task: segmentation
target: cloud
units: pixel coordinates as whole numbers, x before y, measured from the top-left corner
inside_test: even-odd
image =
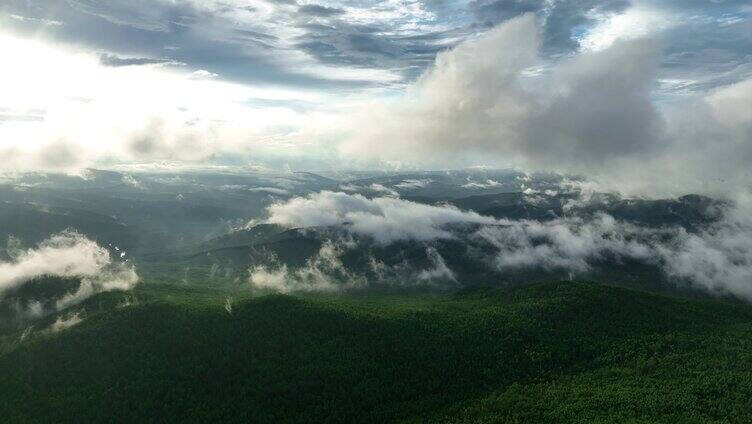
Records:
[[[117,25],[124,25],[147,31],[160,32],[167,32],[177,23],[188,21],[198,13],[192,6],[190,2],[175,2],[159,1],[155,2],[143,0],[130,1],[116,0],[99,1],[85,0],[67,0],[70,6],[80,11],[99,17]]]
[[[730,293],[752,301],[752,229],[752,223],[749,199],[746,200],[730,211],[722,222],[705,229],[696,234],[681,234],[681,241],[677,248],[672,249],[660,246],[658,250],[665,263],[664,271],[670,275],[689,280],[714,292]]]
[[[273,187],[251,187],[253,188],[249,188],[246,190],[253,192],[263,192],[271,194],[276,195],[282,196],[289,195],[289,191],[281,188]]]
[[[401,163],[433,168],[442,168],[484,163],[497,166],[588,175],[606,188],[624,192],[657,195],[678,195],[690,192],[726,195],[740,185],[719,184],[720,180],[750,181],[747,167],[735,158],[749,158],[750,115],[742,104],[752,103],[752,78],[701,95],[668,103],[657,102],[654,95],[659,71],[660,43],[650,39],[615,40],[607,47],[594,52],[583,52],[552,63],[541,60],[538,46],[539,32],[534,16],[529,14],[509,20],[475,39],[468,40],[437,56],[434,64],[398,99],[368,103],[356,118],[339,150],[342,155],[365,164]]]
[[[7,15],[12,19],[23,22],[29,22],[38,23],[44,25],[51,25],[56,26],[63,25],[63,23],[59,21],[51,20],[40,18],[33,18],[12,14]]]
[[[480,182],[474,181],[468,178],[468,182],[462,185],[463,188],[478,189],[483,189],[495,187],[503,185],[501,183],[492,179],[488,179],[484,182]]]
[[[381,184],[377,183],[373,183],[367,188],[374,192],[378,193],[382,193],[392,197],[399,197],[399,193],[394,190],[387,187]],[[346,187],[345,190],[348,191],[346,190],[353,187]]]
[[[158,59],[134,57],[128,57],[126,58],[111,54],[106,53],[99,56],[99,62],[104,66],[120,67],[125,66],[161,65],[170,64],[177,64],[176,62],[165,59]]]
[[[308,259],[305,266],[295,270],[288,270],[287,265],[276,266],[262,265],[252,267],[249,271],[249,280],[252,286],[259,289],[271,290],[286,293],[300,291],[318,291],[329,292],[366,286],[367,284],[365,277],[352,274],[341,262],[342,247],[330,241],[326,241],[314,256]]]
[[[579,46],[577,38],[573,36],[577,31],[590,26],[598,22],[598,16],[606,14],[618,14],[629,7],[631,1],[625,0],[582,0],[567,2],[553,2],[541,0],[474,0],[469,3],[468,8],[478,22],[487,26],[492,26],[528,13],[535,13],[541,23],[543,48],[547,52],[554,54],[559,54],[576,50]]]
[[[144,188],[140,181],[135,178],[131,175],[127,174],[123,174],[121,181],[124,184],[132,187],[138,189],[143,190]]]
[[[517,75],[535,62],[537,35],[534,18],[527,16],[496,27],[477,39],[469,40],[448,51],[438,54],[434,65],[426,71],[407,93],[402,101],[368,105],[370,119],[364,117],[353,126],[360,127],[341,147],[341,153],[352,158],[373,158],[411,162],[442,160],[465,153],[467,149],[477,149],[485,144],[492,148],[499,139],[511,139],[519,132],[518,121],[529,112],[518,93]],[[410,149],[404,149],[404,143],[409,143]]]
[[[268,216],[265,222],[295,228],[304,228],[326,226],[342,226],[354,234],[372,237],[376,242],[386,244],[399,240],[432,240],[438,238],[453,238],[452,234],[443,227],[447,225],[457,223],[493,224],[497,220],[482,216],[474,212],[462,211],[452,206],[431,206],[389,197],[369,199],[361,195],[327,191],[323,191],[304,197],[296,197],[285,202],[272,204],[267,208]]]
[[[372,256],[368,257],[369,268],[358,273],[343,263],[342,257],[348,252],[356,252],[363,247],[358,241],[349,237],[343,237],[338,239],[324,241],[319,251],[307,260],[304,266],[292,269],[285,264],[279,264],[274,258],[267,264],[254,266],[249,269],[249,283],[256,289],[269,290],[283,293],[298,292],[338,292],[370,289],[378,286],[410,288],[419,287],[446,287],[447,283],[455,286],[456,280],[454,273],[447,265],[440,253],[434,247],[426,246],[425,251],[427,268],[423,268],[414,263],[404,261],[400,263],[388,265]]]
[[[46,169],[59,170],[78,167],[81,163],[85,161],[86,151],[83,155],[78,152],[75,144],[60,139],[46,145],[38,151],[34,159],[38,161],[37,166],[42,169]]]
[[[340,290],[351,277],[359,287],[399,280],[408,285],[430,280],[455,281],[458,277],[446,264],[435,243],[450,240],[460,241],[468,249],[462,254],[482,268],[486,263],[488,275],[509,275],[521,270],[539,270],[567,275],[584,275],[629,261],[635,261],[657,268],[668,281],[692,285],[716,294],[729,294],[752,301],[752,224],[750,202],[741,202],[728,206],[721,219],[689,230],[677,225],[645,226],[617,219],[607,213],[591,211],[600,201],[583,197],[577,207],[569,207],[565,216],[544,221],[497,219],[447,206],[428,206],[396,198],[369,199],[357,194],[322,192],[269,206],[267,222],[293,228],[341,228],[347,236],[330,239],[302,270],[290,270],[284,265],[275,267],[259,266],[251,269],[251,281],[255,286],[283,290]],[[371,276],[353,274],[339,259],[347,249],[357,250],[362,240],[371,240],[381,247],[409,241],[425,244],[428,269],[418,270],[413,262],[389,266],[371,257]],[[329,238],[339,233],[323,231]]]
[[[591,28],[578,40],[581,49],[587,51],[601,50],[613,44],[616,40],[646,37],[660,31],[664,31],[678,24],[675,20],[664,11],[641,6],[627,8],[621,13],[612,13],[604,14],[596,25]]]
[[[602,171],[594,162],[625,158],[652,153],[655,148],[660,122],[650,95],[657,65],[657,46],[651,40],[635,40],[616,43],[611,48],[595,53],[584,54],[562,66],[553,77],[553,93],[526,120],[521,149],[525,156],[550,168],[561,162],[575,164],[578,171],[586,167],[596,171]]]
[[[427,256],[433,267],[419,272],[417,276],[417,280],[424,281],[443,280],[456,281],[455,274],[447,265],[444,259],[436,249],[432,247],[428,247],[426,251]]]
[[[615,181],[626,181],[635,160],[650,165],[644,175],[653,179],[677,154],[673,149],[680,139],[665,131],[690,103],[751,78],[749,16],[741,2],[692,2],[688,7],[672,1],[473,1],[467,6],[450,2],[360,2],[356,4],[276,2],[214,1],[152,1],[146,9],[143,2],[78,0],[69,2],[11,0],[0,13],[2,32],[47,44],[47,50],[37,52],[30,43],[0,42],[7,55],[9,77],[0,89],[13,109],[49,109],[46,114],[0,114],[0,152],[13,159],[1,166],[22,169],[42,163],[34,151],[61,141],[77,148],[75,168],[133,161],[213,161],[228,157],[279,162],[292,161],[318,168],[364,166],[455,167],[481,163],[534,169],[553,168],[562,172],[604,173]],[[63,22],[53,27],[31,20],[7,19],[8,14]],[[302,13],[319,6],[344,12],[318,16]],[[186,66],[135,66],[161,63]]]
[[[52,236],[40,243],[37,247],[24,250],[16,249],[11,252],[12,260],[0,263],[0,300],[32,281],[44,277],[57,277],[80,280],[78,287],[53,299],[37,299],[29,302],[26,315],[37,316],[51,312],[43,309],[42,301],[52,305],[54,311],[60,311],[77,304],[98,293],[115,290],[130,290],[138,283],[138,277],[134,269],[121,263],[113,262],[109,252],[93,241],[75,232],[67,231]]]
[[[345,13],[345,11],[341,9],[329,7],[324,6],[315,4],[306,4],[308,5],[303,5],[298,8],[298,12],[302,14],[320,17],[329,17]]]
[[[81,323],[83,319],[80,315],[80,311],[65,317],[61,315],[57,318],[55,322],[50,326],[49,331],[55,333],[65,330]]]
[[[218,74],[202,69],[195,71],[191,74],[191,78],[198,79],[206,79],[215,78],[219,76]]]
[[[89,167],[106,167],[126,163],[157,161],[217,163],[222,160],[236,162],[240,160],[316,164],[323,162],[316,153],[321,151],[314,137],[331,119],[323,112],[301,111],[299,107],[253,107],[246,104],[249,98],[271,99],[280,105],[300,100],[319,105],[320,96],[314,93],[228,84],[219,78],[193,78],[189,70],[151,66],[102,66],[99,55],[58,49],[36,42],[7,37],[0,34],[0,43],[10,58],[4,69],[8,77],[0,82],[3,99],[0,105],[0,154],[7,159],[0,164],[0,170],[73,171]],[[296,142],[303,138],[310,139],[303,146]],[[55,69],[54,74],[46,73],[46,69]]]
[[[147,64],[159,57],[174,63],[185,64],[193,69],[208,69],[229,81],[254,84],[271,84],[313,88],[321,87],[350,89],[354,86],[370,86],[393,83],[402,78],[398,75],[419,55],[403,50],[399,46],[417,44],[401,38],[411,32],[405,15],[421,7],[419,3],[408,9],[399,4],[386,4],[375,1],[352,5],[346,10],[324,4],[297,5],[295,1],[274,2],[256,1],[251,4],[243,0],[209,1],[188,0],[177,2],[173,1],[73,0],[69,1],[43,0],[30,4],[24,0],[10,0],[0,12],[0,21],[11,31],[37,38],[108,52],[115,57],[103,61],[115,65]],[[380,52],[368,49],[375,43],[387,50],[405,52],[404,56],[393,56],[389,62],[379,61]],[[319,49],[305,46],[336,45],[337,53],[329,56]],[[364,29],[368,27],[381,33],[382,37],[372,37]],[[370,13],[370,8],[377,3],[382,13]],[[50,17],[62,25],[47,26]],[[3,17],[8,16],[30,16],[23,20]],[[118,57],[134,58],[118,61]],[[433,26],[429,21],[424,27]]]
[[[536,82],[524,80],[521,72],[535,63],[537,51],[537,28],[532,14],[509,21],[474,40],[465,42],[452,50],[438,55],[434,66],[423,75],[402,103],[384,105],[378,126],[361,130],[352,143],[344,145],[345,153],[368,153],[395,156],[403,139],[411,142],[410,159],[417,161],[427,158],[475,155],[472,160],[485,154],[515,158],[520,162],[539,167],[573,162],[586,163],[642,152],[653,141],[658,121],[649,97],[655,66],[655,46],[646,41],[623,42],[601,53],[583,54],[563,64],[544,83],[545,91],[534,91],[526,86]]]
[[[405,190],[412,190],[426,187],[428,185],[433,181],[429,179],[406,179],[399,183],[394,185],[395,188],[399,188]]]
[[[44,111],[40,111],[33,113],[29,113],[19,112],[8,110],[3,110],[4,113],[0,113],[0,122],[40,122],[44,121]]]
[[[499,271],[522,269],[560,270],[577,273],[585,273],[605,262],[630,259],[657,266],[668,278],[689,283],[712,293],[729,294],[752,301],[752,222],[746,214],[741,212],[744,208],[737,207],[729,210],[723,220],[709,225],[696,232],[691,232],[679,227],[643,227],[617,220],[607,214],[598,214],[594,219],[574,218],[561,218],[546,222],[526,221],[511,221],[508,225],[483,227],[474,234],[496,247],[492,262]]]
[[[673,234],[674,230],[663,230],[647,229],[623,222],[618,221],[606,214],[599,214],[594,219],[565,218],[544,222],[522,220],[518,221],[511,221],[506,225],[480,228],[474,235],[492,244],[495,248],[494,265],[502,271],[520,268],[541,268],[547,270],[564,270],[583,273],[590,270],[592,262],[602,259],[607,255],[613,255],[620,258],[628,258],[645,260],[653,258],[649,242],[662,236]]]
[[[399,87],[417,77],[433,60],[437,53],[498,24],[527,13],[534,13],[540,26],[542,55],[552,59],[577,51],[583,43],[636,33],[665,36],[671,45],[664,64],[666,73],[681,71],[694,77],[713,78],[721,66],[731,73],[735,64],[749,62],[748,10],[741,1],[694,1],[689,3],[657,0],[590,0],[564,1],[525,0],[477,0],[466,2],[432,1],[391,1],[367,0],[343,3],[324,2],[299,5],[296,1],[195,0],[175,1],[72,0],[63,2],[56,0],[5,0],[3,29],[22,35],[107,52],[119,57],[153,60],[158,58],[187,64],[192,69],[208,69],[230,81],[254,84],[279,84],[300,87],[348,91],[355,87]],[[741,75],[723,77],[726,82],[736,82]],[[666,21],[669,25],[653,24]]]

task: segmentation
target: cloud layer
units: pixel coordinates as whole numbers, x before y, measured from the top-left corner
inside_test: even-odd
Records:
[[[253,286],[285,291],[306,290],[337,290],[361,287],[391,279],[398,280],[403,284],[416,284],[435,278],[446,281],[455,280],[455,275],[436,249],[435,243],[442,240],[457,240],[467,247],[465,253],[477,263],[487,266],[486,272],[502,276],[522,270],[540,270],[561,275],[584,275],[601,267],[616,266],[626,261],[637,261],[656,268],[668,279],[678,284],[689,284],[716,294],[728,294],[752,300],[752,221],[749,217],[747,203],[739,203],[728,209],[722,219],[693,230],[671,225],[648,227],[616,219],[606,213],[580,214],[578,208],[572,208],[567,216],[546,221],[497,219],[447,206],[430,206],[390,197],[369,199],[356,194],[322,192],[269,206],[268,222],[292,228],[332,227],[344,230],[348,237],[327,235],[328,241],[303,269],[291,271],[285,265],[273,267],[262,266],[250,269]],[[378,277],[372,281],[365,277],[353,275],[340,260],[343,251],[358,249],[360,240],[371,240],[382,246],[410,240],[426,246],[430,269],[411,269],[407,262],[395,268],[371,258],[371,272]]]
[[[381,197],[370,199],[358,194],[353,195],[340,192],[323,191],[304,197],[297,197],[285,202],[273,204],[268,209],[268,223],[297,228],[335,226],[344,226],[353,234],[368,235],[378,242],[385,244],[399,240],[429,240],[452,237],[451,233],[444,228],[448,225],[464,223],[491,224],[496,221],[492,218],[482,216],[474,212],[463,211],[450,206],[438,207],[411,202],[391,197]]]
[[[605,262],[614,261],[634,260],[656,266],[668,277],[678,281],[687,282],[712,293],[729,294],[752,300],[752,223],[748,218],[738,219],[735,212],[731,212],[724,221],[710,225],[695,233],[677,227],[647,228],[619,221],[608,215],[602,214],[593,219],[565,218],[542,223],[533,221],[512,222],[508,225],[482,228],[474,235],[492,244],[497,252],[493,258],[493,265],[501,272],[520,269],[535,269],[556,270],[577,273],[585,273]]]

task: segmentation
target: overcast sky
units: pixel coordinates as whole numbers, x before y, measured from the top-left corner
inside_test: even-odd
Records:
[[[752,157],[752,5],[746,0],[472,0],[366,0],[344,1],[249,0],[6,0],[0,2],[0,151],[3,169],[66,170],[125,162],[154,163],[158,162],[260,164],[298,168],[509,166],[595,173],[644,166],[645,175],[657,174],[659,166],[683,168],[710,161],[718,179],[746,178],[743,169]],[[684,179],[708,179],[705,172]]]

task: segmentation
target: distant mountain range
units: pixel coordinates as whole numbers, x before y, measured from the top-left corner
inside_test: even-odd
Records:
[[[30,247],[54,233],[72,228],[111,250],[114,256],[134,259],[143,278],[152,274],[178,281],[205,278],[208,284],[245,284],[250,268],[267,265],[296,271],[310,266],[327,242],[351,241],[349,247],[337,250],[337,259],[349,273],[371,280],[374,286],[393,287],[394,280],[425,278],[423,286],[442,286],[504,284],[572,277],[570,270],[535,268],[498,270],[489,261],[494,247],[474,235],[480,225],[458,223],[445,226],[453,238],[427,241],[405,240],[385,245],[337,226],[305,228],[264,224],[268,205],[326,190],[371,198],[390,197],[426,205],[449,206],[502,220],[525,220],[543,222],[574,217],[587,220],[601,213],[644,228],[682,228],[691,233],[722,218],[724,202],[692,194],[674,199],[626,199],[611,193],[584,193],[578,180],[550,174],[531,175],[509,170],[477,169],[435,172],[388,173],[339,181],[311,173],[217,172],[167,173],[132,173],[91,170],[81,177],[38,174],[20,174],[0,185],[0,238],[16,237],[23,246]],[[592,268],[576,276],[600,279],[662,291],[674,289],[653,264],[604,256],[595,260]],[[442,272],[435,271],[444,266],[448,269]]]

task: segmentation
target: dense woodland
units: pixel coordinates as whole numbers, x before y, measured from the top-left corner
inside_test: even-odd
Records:
[[[205,422],[223,420],[234,422],[382,422],[393,421],[436,422],[625,421],[648,422],[749,422],[752,418],[752,307],[724,301],[680,299],[593,283],[562,282],[503,289],[465,289],[453,294],[354,296],[238,296],[228,301],[223,292],[155,285],[141,286],[129,295],[129,306],[122,305],[123,293],[104,293],[83,304],[84,321],[57,333],[40,332],[18,344],[19,333],[5,333],[5,352],[0,358],[0,412],[5,422]]]

